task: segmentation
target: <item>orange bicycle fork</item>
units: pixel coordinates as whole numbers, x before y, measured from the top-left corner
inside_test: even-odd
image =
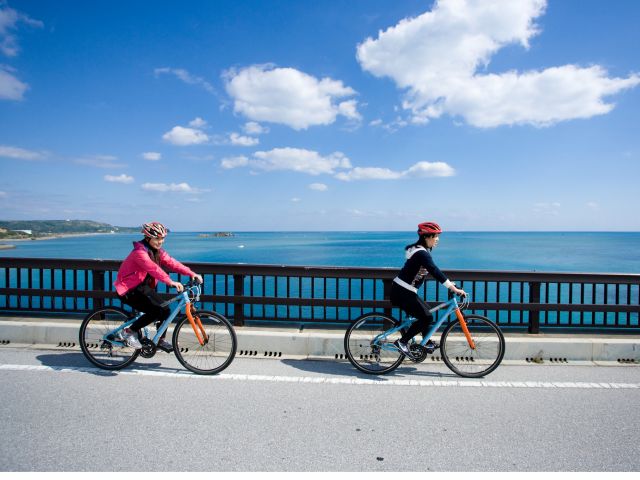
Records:
[[[185,309],[187,317],[201,346],[208,342],[209,339],[201,321],[198,315],[194,315],[195,311],[195,307],[189,302],[188,302]]]
[[[476,348],[474,340],[472,338],[467,326],[467,324],[459,308],[455,308],[455,312],[464,334],[471,349],[474,350]]]

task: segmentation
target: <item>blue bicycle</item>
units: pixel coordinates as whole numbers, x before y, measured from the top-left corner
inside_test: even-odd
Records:
[[[445,364],[456,374],[463,377],[481,377],[490,373],[498,367],[503,358],[505,350],[504,336],[498,326],[486,317],[475,315],[463,315],[462,310],[468,306],[468,297],[463,297],[460,304],[454,295],[449,301],[440,304],[430,310],[432,313],[442,309],[446,309],[433,325],[420,343],[414,342],[410,343],[411,361],[418,363],[423,361],[438,348]],[[401,337],[401,331],[405,331],[416,320],[410,316],[401,322],[389,316],[380,313],[372,312],[360,316],[346,332],[344,341],[345,351],[350,362],[360,371],[370,374],[383,374],[393,371],[404,361],[405,355],[392,343]],[[443,330],[439,345],[429,340],[453,312],[456,316]]]
[[[144,328],[140,336],[141,349],[136,349],[127,345],[122,336],[123,329],[131,326],[143,313],[131,313],[117,307],[106,307],[97,309],[86,316],[81,325],[79,333],[79,340],[82,351],[88,360],[98,367],[109,370],[121,369],[132,363],[140,355],[145,358],[152,358],[157,350],[158,341],[168,329],[171,322],[176,319],[176,324],[172,337],[175,356],[184,367],[197,374],[215,374],[225,369],[233,360],[237,347],[237,340],[235,332],[229,321],[222,315],[212,311],[197,311],[193,302],[198,302],[201,294],[201,285],[190,282],[184,285],[184,291],[167,301],[165,305],[174,304],[167,319],[157,326],[155,336],[151,336],[148,328]],[[184,307],[184,314],[180,313]]]

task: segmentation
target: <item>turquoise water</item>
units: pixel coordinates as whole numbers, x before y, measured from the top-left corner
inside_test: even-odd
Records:
[[[640,232],[452,232],[441,235],[440,244],[433,252],[436,263],[443,269],[520,271],[640,273]],[[405,232],[237,232],[234,237],[203,238],[197,233],[176,232],[169,235],[164,248],[174,257],[182,261],[319,266],[401,267],[404,261],[404,246],[414,241],[416,235]],[[16,245],[16,249],[0,250],[0,257],[24,257],[122,259],[130,252],[132,242],[139,239],[139,235],[113,234],[36,241],[2,242]]]

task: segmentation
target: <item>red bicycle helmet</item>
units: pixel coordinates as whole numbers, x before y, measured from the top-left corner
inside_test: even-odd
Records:
[[[146,237],[155,238],[163,238],[167,236],[168,231],[164,225],[158,222],[151,222],[149,223],[145,223],[142,227],[141,231]]]
[[[426,235],[441,234],[442,230],[438,224],[434,222],[423,222],[418,225],[418,235]]]

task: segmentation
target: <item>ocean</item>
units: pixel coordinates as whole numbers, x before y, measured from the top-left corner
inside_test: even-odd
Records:
[[[640,232],[447,232],[440,236],[440,244],[433,252],[433,256],[440,269],[600,273],[640,273]],[[416,235],[410,232],[234,232],[233,237],[204,237],[201,232],[172,232],[163,246],[171,255],[181,261],[316,266],[401,267],[404,261],[404,246],[415,241]],[[1,241],[0,244],[13,244],[17,248],[0,250],[0,257],[86,258],[120,260],[130,252],[132,242],[141,239],[138,234],[105,234],[32,241]]]

